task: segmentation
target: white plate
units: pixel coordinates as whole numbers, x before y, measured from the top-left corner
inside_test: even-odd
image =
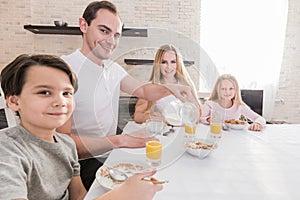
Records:
[[[109,174],[109,170],[110,168],[114,168],[119,170],[125,173],[129,177],[146,169],[150,167],[148,165],[144,163],[132,162],[128,162],[124,161],[126,162],[120,162],[109,166],[105,164],[98,169],[96,173],[96,179],[100,184],[103,187],[108,190],[112,189],[119,186],[122,182],[118,182],[112,179]]]
[[[194,141],[186,143],[185,146],[188,153],[201,159],[202,159],[208,156],[213,150],[217,148],[217,143],[212,143],[206,140],[198,138],[197,137]]]
[[[225,123],[229,128],[237,130],[241,130],[245,128],[246,126],[247,128],[247,123],[245,124],[237,124]]]

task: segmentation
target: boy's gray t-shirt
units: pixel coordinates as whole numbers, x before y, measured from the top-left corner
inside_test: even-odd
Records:
[[[15,198],[52,200],[57,199],[69,199],[69,194],[67,189],[73,176],[80,176],[80,166],[78,162],[76,147],[72,139],[67,135],[56,133],[54,135],[56,142],[53,143],[45,141],[31,134],[19,125],[19,126],[0,132],[0,199],[15,199]]]

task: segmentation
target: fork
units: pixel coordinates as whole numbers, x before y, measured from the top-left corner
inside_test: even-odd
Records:
[[[167,136],[171,133],[175,132],[175,130],[173,126],[171,126],[171,128],[167,131],[162,134],[163,136]]]

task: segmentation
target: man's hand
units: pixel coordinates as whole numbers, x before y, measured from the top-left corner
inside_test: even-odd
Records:
[[[113,144],[114,148],[141,148],[146,146],[146,142],[149,141],[158,141],[158,139],[154,137],[149,137],[149,134],[144,130],[140,130],[134,132],[122,134],[123,135],[117,135],[108,137],[108,138],[111,142]]]
[[[180,100],[183,102],[190,101],[188,102],[193,102],[195,101],[195,97],[193,96],[191,88],[189,86],[174,84],[164,84],[163,86],[167,87],[173,94],[175,96]]]

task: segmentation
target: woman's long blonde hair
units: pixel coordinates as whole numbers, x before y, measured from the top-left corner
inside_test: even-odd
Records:
[[[155,84],[160,84],[163,77],[162,72],[161,74],[160,68],[162,61],[163,54],[167,51],[172,51],[175,53],[176,57],[176,69],[175,78],[178,82],[179,83],[183,85],[190,86],[192,90],[192,93],[198,101],[198,97],[196,88],[194,84],[187,71],[183,61],[182,56],[179,52],[176,47],[170,44],[165,44],[167,45],[163,45],[157,50],[153,64],[152,73],[151,71],[150,81]],[[147,110],[151,108],[151,106],[156,102],[149,102]]]
[[[241,96],[241,92],[239,87],[238,82],[234,76],[230,74],[224,74],[219,76],[216,82],[213,90],[208,100],[215,101],[215,102],[219,102],[221,101],[220,90],[221,85],[222,81],[227,80],[233,83],[235,90],[235,95],[231,100],[236,103],[236,104],[241,105],[245,104],[242,99]]]

